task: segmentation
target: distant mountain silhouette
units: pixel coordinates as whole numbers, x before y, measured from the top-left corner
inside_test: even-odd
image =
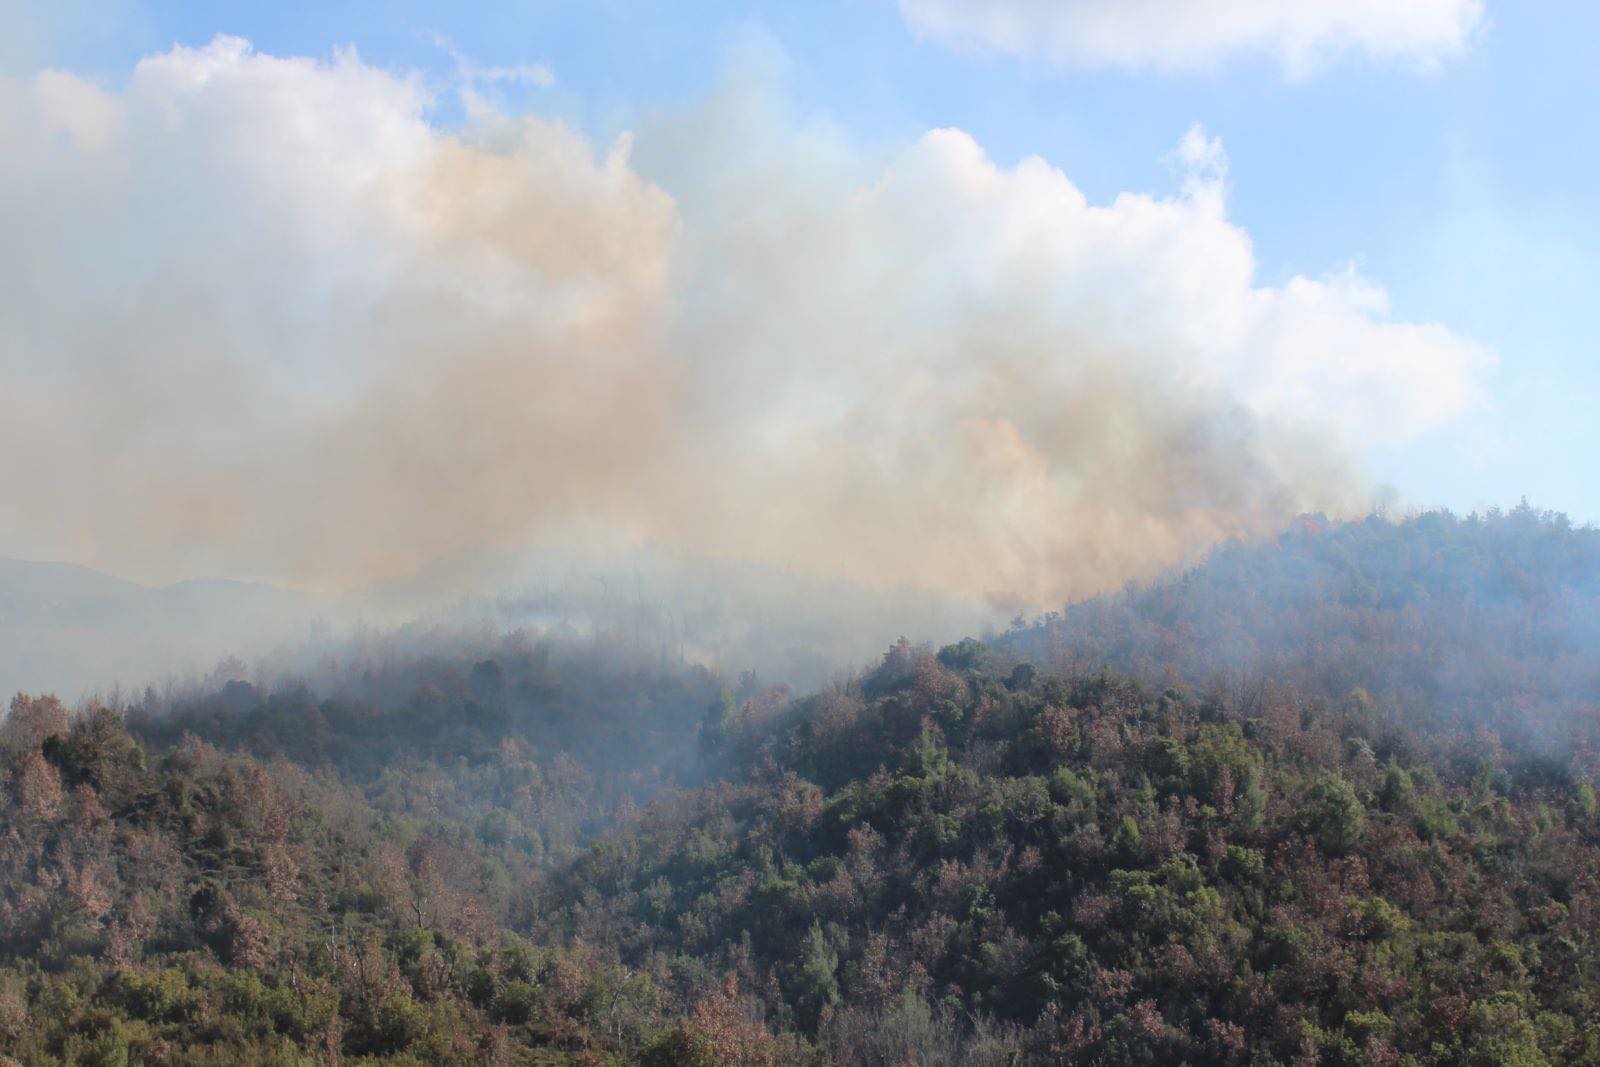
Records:
[[[317,612],[316,601],[305,594],[263,584],[211,579],[185,581],[161,587],[145,586],[74,564],[0,558],[0,693],[52,691],[70,699],[117,685],[139,688],[168,676],[208,672],[223,655],[248,653],[302,635]]]

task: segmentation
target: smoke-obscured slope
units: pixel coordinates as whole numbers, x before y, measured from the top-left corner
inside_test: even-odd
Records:
[[[739,81],[691,110],[659,115],[605,147],[551,118],[501,116],[470,93],[462,128],[432,123],[437,93],[418,77],[374,68],[347,51],[328,62],[260,55],[236,38],[148,57],[114,90],[56,70],[0,85],[0,226],[9,237],[0,265],[0,391],[23,398],[0,424],[0,490],[18,506],[0,516],[0,549],[17,556],[67,558],[150,582],[208,573],[341,591],[426,574],[450,590],[532,550],[657,545],[670,553],[753,562],[804,575],[984,599],[1008,610],[1096,592],[1185,559],[1223,538],[1273,533],[1301,511],[1362,509],[1361,445],[1407,439],[1475,404],[1491,355],[1440,327],[1391,322],[1381,290],[1353,272],[1261,285],[1247,234],[1228,220],[1222,147],[1193,130],[1176,152],[1176,189],[1092,204],[1062,171],[1037,158],[1006,167],[959,130],[938,130],[886,154],[850,145],[821,122],[787,115],[780,92]]]
[[[814,688],[865,662],[904,632],[935,643],[991,628],[992,613],[986,605],[933,591],[886,591],[839,580],[816,580],[758,565],[643,550],[605,566],[586,556],[540,559],[536,567],[519,569],[494,590],[439,599],[433,583],[369,590],[347,597],[312,595],[255,583],[192,580],[158,587],[140,585],[74,565],[0,559],[0,694],[53,692],[72,702],[91,694],[140,693],[149,685],[164,693],[234,676],[253,678],[321,677],[326,665],[362,661],[375,646],[403,647],[418,655],[511,634],[602,643],[645,661],[678,666],[697,665],[734,678],[749,670],[765,679],[803,689]]]
[[[1455,729],[1465,738],[1484,725],[1509,741],[1567,745],[1577,733],[1593,739],[1600,719],[1600,530],[1523,506],[1459,519],[1447,513],[1426,513],[1398,523],[1375,518],[1339,524],[1307,517],[1276,540],[1220,547],[1196,568],[1114,595],[1080,603],[1003,639],[1001,647],[1036,658],[1063,660],[1082,670],[1106,664],[1158,684],[1174,679],[1197,685],[1285,685],[1340,707],[1354,701],[1416,727]]]
[[[779,1064],[1253,1063],[1594,1064],[1599,1047],[1600,743],[1591,717],[1573,745],[1545,754],[1475,725],[1451,734],[1292,684],[1212,693],[1020,664],[1004,649],[965,640],[937,652],[898,642],[875,669],[804,699],[638,656],[625,642],[402,636],[345,651],[306,680],[230,681],[186,699],[70,714],[55,700],[17,700],[0,735],[0,1052],[23,1062],[263,1062],[288,1055],[405,1060]],[[1140,662],[1231,660],[1241,633],[1297,643],[1290,675],[1374,663],[1395,692],[1438,671],[1438,648],[1499,653],[1485,666],[1520,685],[1589,658],[1600,534],[1523,510],[1474,522],[1438,517],[1304,529],[1279,545],[1223,550],[1181,587],[1104,606],[1101,633]],[[1328,611],[1296,624],[1309,594]]]
[[[301,643],[311,636],[313,622],[327,619],[328,605],[306,595],[259,584],[222,581],[188,581],[158,588],[140,585],[72,565],[0,559],[0,694],[52,692],[74,701],[94,690],[106,693],[119,685],[136,690],[148,684],[160,686],[235,654],[254,655],[281,644]]]
[[[703,665],[731,678],[751,670],[766,680],[804,690],[817,688],[875,657],[881,649],[909,631],[923,641],[940,642],[997,628],[987,605],[934,591],[886,591],[842,580],[811,579],[760,565],[641,551],[623,568],[596,571],[571,569],[512,584],[499,594],[465,598],[446,608],[435,609],[398,632],[426,643],[434,629],[560,636],[574,633],[603,639],[660,662]]]

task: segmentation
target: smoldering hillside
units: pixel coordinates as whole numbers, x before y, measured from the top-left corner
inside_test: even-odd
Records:
[[[19,403],[0,425],[0,489],[17,505],[0,514],[0,552],[24,558],[67,558],[143,582],[217,575],[327,593],[401,584],[443,598],[494,590],[533,553],[584,550],[619,559],[638,549],[989,604],[996,617],[1120,586],[1234,537],[1273,534],[1301,511],[1360,512],[1370,500],[1359,457],[1365,444],[1405,440],[1475,405],[1493,355],[1442,327],[1392,321],[1381,289],[1353,272],[1259,282],[1249,236],[1228,218],[1226,156],[1197,128],[1180,141],[1170,190],[1091,203],[1063,171],[1038,158],[999,163],[963,131],[936,129],[884,156],[851,144],[821,117],[794,113],[781,86],[735,68],[722,90],[694,106],[656,113],[604,145],[555,117],[507,115],[471,91],[368,65],[350,51],[326,61],[262,55],[235,38],[147,57],[122,85],[106,87],[58,70],[0,84],[0,133],[13,149],[1,175],[0,388]],[[458,92],[467,118],[440,125],[438,101]]]

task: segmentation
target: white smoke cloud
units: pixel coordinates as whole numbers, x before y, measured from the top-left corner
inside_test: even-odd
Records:
[[[1128,67],[1183,71],[1206,68],[1242,55],[1261,54],[1276,60],[1290,76],[1304,76],[1345,54],[1427,69],[1465,50],[1485,22],[1484,0],[898,0],[903,17],[916,32],[959,47],[1024,56],[1063,65]]]
[[[571,516],[613,468],[636,466],[645,435],[660,422],[670,364],[655,348],[677,223],[671,200],[629,169],[625,139],[599,158],[584,138],[557,123],[524,119],[482,132],[494,145],[439,133],[423,119],[428,99],[419,81],[374,69],[347,53],[328,63],[260,56],[236,38],[147,58],[116,95],[54,71],[4,89],[1,136],[14,163],[0,175],[7,249],[0,309],[8,340],[0,359],[5,396],[22,399],[4,425],[3,481],[11,501],[0,534],[19,553],[86,560],[146,578],[214,571],[319,584],[399,576],[440,557],[524,535],[542,519]]]
[[[1098,205],[1040,158],[1001,168],[964,132],[937,129],[882,162],[819,125],[790,122],[763,96],[733,90],[601,150],[559,122],[485,114],[461,134],[430,126],[425,86],[342,53],[329,62],[262,56],[234,38],[147,58],[116,93],[58,71],[0,84],[0,228],[10,239],[0,262],[0,391],[13,400],[0,428],[0,553],[71,558],[144,579],[212,572],[331,588],[469,568],[481,559],[605,538],[885,585],[907,585],[1030,606],[1115,585],[1233,535],[1270,532],[1302,509],[1350,510],[1365,500],[1351,457],[1368,441],[1403,441],[1473,406],[1492,356],[1442,327],[1391,322],[1381,289],[1353,272],[1260,286],[1248,236],[1227,218],[1225,154],[1197,129],[1179,145],[1186,175],[1172,195],[1127,194]]]
[[[698,274],[685,289],[680,349],[699,356],[689,394],[700,456],[682,467],[715,471],[716,505],[693,493],[695,538],[718,552],[826,562],[861,580],[888,573],[988,593],[1007,603],[1100,590],[1226,537],[1274,531],[1300,509],[1360,507],[1363,501],[1347,459],[1367,443],[1405,441],[1475,404],[1491,355],[1442,328],[1389,322],[1382,290],[1353,273],[1258,286],[1249,236],[1226,219],[1226,159],[1219,144],[1192,129],[1177,154],[1187,169],[1177,196],[1122,195],[1108,205],[1091,204],[1064,174],[1036,157],[1002,169],[964,132],[935,129],[880,170],[848,175],[825,139],[794,133],[800,156],[833,159],[821,178],[772,167],[772,116],[719,109],[720,137],[695,143],[696,168],[716,175],[679,201]],[[691,125],[663,153],[684,159],[698,133]]]

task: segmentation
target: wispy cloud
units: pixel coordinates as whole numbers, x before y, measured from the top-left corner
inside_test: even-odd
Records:
[[[454,64],[454,75],[465,87],[472,88],[481,83],[519,83],[544,88],[553,86],[557,80],[554,71],[545,64],[520,64],[509,66],[482,65],[474,61],[451,39],[436,32],[427,33],[427,39],[449,56]]]
[[[1485,24],[1484,0],[898,0],[904,19],[917,32],[955,47],[1022,56],[1054,64],[1093,67],[1151,68],[1169,71],[1201,70],[1241,56],[1264,55],[1278,62],[1291,77],[1305,77],[1337,59],[1353,57],[1428,69],[1463,51]]]

